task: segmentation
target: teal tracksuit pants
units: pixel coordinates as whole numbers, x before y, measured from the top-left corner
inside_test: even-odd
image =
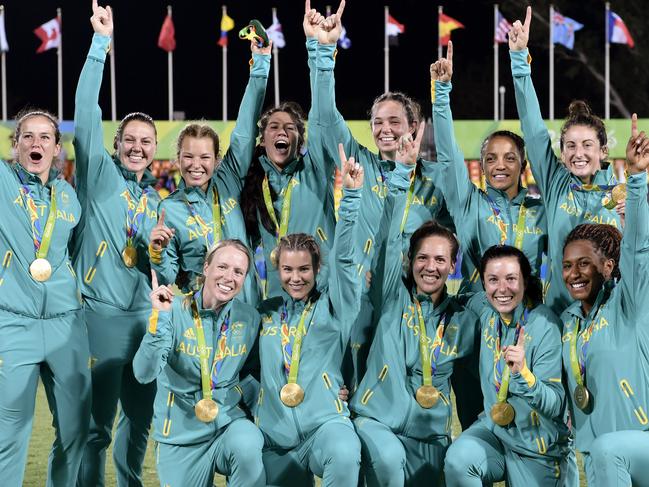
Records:
[[[54,318],[36,319],[0,310],[0,484],[4,487],[19,487],[23,485],[23,478],[33,420],[36,394],[39,376],[43,382],[53,420],[55,439],[49,456],[47,486],[53,487],[74,485],[87,435],[90,410],[90,372],[88,368],[88,342],[81,309]]]
[[[589,487],[649,487],[649,431],[633,431],[627,430],[604,434],[598,437],[592,444],[590,453],[584,453],[584,463]]]
[[[87,487],[104,486],[105,453],[111,441],[113,426],[119,402],[121,410],[113,445],[113,457],[116,467],[117,483],[119,487],[142,487],[141,471],[148,440],[148,434],[153,414],[153,402],[156,390],[155,382],[145,385],[140,384],[133,376],[132,361],[146,330],[151,309],[136,312],[124,311],[109,305],[87,299],[85,314],[90,346],[92,381],[92,412],[87,446],[84,454],[77,485]]]
[[[266,483],[264,468],[260,453],[264,441],[260,430],[249,420],[241,418],[230,423],[220,434],[209,441],[190,445],[178,445],[158,443],[156,449],[156,464],[161,487],[213,487],[215,472],[228,476],[228,487],[264,487]]]
[[[444,468],[447,487],[482,487],[484,483],[506,481],[509,487],[562,487],[566,485],[567,465],[567,457],[556,459],[542,458],[522,455],[506,447],[497,437],[489,427],[485,419],[479,420],[452,443],[447,453]]]
[[[336,421],[332,421],[323,424],[297,446],[290,449],[268,447],[263,450],[263,461],[266,473],[268,487],[305,487],[314,485],[314,474],[322,479],[321,487],[353,487],[357,486],[360,461],[360,446],[358,438],[351,425]]]
[[[362,455],[362,470],[368,487],[394,487],[405,486],[412,487],[416,486],[439,487],[444,486],[443,477],[444,458],[449,442],[446,438],[427,441],[419,440],[396,434],[387,426],[370,418],[359,417],[354,420],[357,433],[361,441]]]

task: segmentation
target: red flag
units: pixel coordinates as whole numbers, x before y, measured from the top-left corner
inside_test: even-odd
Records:
[[[61,39],[61,26],[59,18],[55,17],[37,28],[32,32],[41,40],[41,44],[35,53],[41,53],[49,49],[59,47]]]
[[[449,41],[451,37],[451,31],[460,28],[464,28],[464,25],[455,19],[441,13],[438,17],[439,40],[442,46],[447,46]]]
[[[164,21],[159,35],[158,42],[158,47],[168,52],[175,50],[176,46],[175,35],[175,31],[174,26],[171,15],[167,15]]]

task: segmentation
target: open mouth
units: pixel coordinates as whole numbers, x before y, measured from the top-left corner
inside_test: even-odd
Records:
[[[202,178],[205,174],[205,172],[203,171],[188,171],[188,173],[192,178],[197,179]]]
[[[233,288],[222,284],[217,284],[217,287],[222,291],[228,293],[233,291]]]
[[[389,137],[380,137],[379,140],[383,143],[387,144],[396,142],[396,137],[392,136],[387,136]]]
[[[587,167],[588,165],[588,161],[573,161],[573,166],[578,169],[583,169]]]
[[[35,151],[31,152],[30,152],[29,156],[31,160],[36,162],[40,161],[43,157],[44,156],[40,153]]]
[[[575,283],[570,283],[570,285],[571,289],[576,290],[580,290],[585,288],[587,284],[586,282],[573,282]]]
[[[281,139],[277,140],[274,144],[275,149],[281,154],[284,155],[288,154],[289,146],[289,144],[287,140]]]
[[[504,305],[509,304],[512,302],[513,298],[512,296],[496,296],[495,299],[497,303]]]
[[[439,277],[434,275],[422,275],[422,280],[427,283],[434,283],[439,280]]]

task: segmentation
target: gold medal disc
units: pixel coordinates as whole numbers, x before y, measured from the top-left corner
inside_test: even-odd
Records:
[[[608,195],[602,198],[602,206],[610,210],[614,209],[617,203],[613,197],[609,197]]]
[[[417,389],[416,394],[416,400],[419,405],[423,408],[428,409],[432,408],[438,402],[440,393],[434,386],[430,385],[422,385]]]
[[[134,267],[137,263],[137,252],[135,247],[128,245],[123,249],[122,254],[122,258],[125,265],[130,268]]]
[[[51,277],[52,271],[51,265],[47,259],[41,258],[37,258],[30,264],[29,271],[34,280],[41,282],[47,281]]]
[[[203,422],[208,423],[214,421],[218,414],[219,408],[216,402],[212,399],[206,398],[202,398],[195,406],[195,414],[198,419]]]
[[[627,195],[627,188],[625,183],[620,183],[622,184],[617,184],[612,190],[611,194],[612,200],[616,203],[618,203],[625,200]]]
[[[286,383],[282,388],[280,392],[280,398],[283,404],[289,407],[295,407],[301,403],[304,399],[304,391],[300,385],[296,383]]]
[[[576,405],[579,409],[584,410],[588,407],[590,400],[590,394],[588,390],[585,386],[581,385],[577,385],[574,390],[573,395]]]
[[[514,408],[510,404],[506,402],[498,402],[492,406],[490,414],[493,421],[496,424],[503,427],[508,425],[514,420],[515,414]]]
[[[277,247],[271,251],[270,256],[271,265],[275,268],[278,268],[279,266],[279,262],[277,261],[278,249]]]

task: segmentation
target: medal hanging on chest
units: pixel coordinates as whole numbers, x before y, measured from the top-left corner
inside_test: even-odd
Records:
[[[198,213],[191,202],[185,197],[185,202],[191,215],[200,228],[202,233],[205,237],[208,250],[222,239],[221,210],[216,185],[212,182],[212,228],[208,225]]]
[[[573,391],[573,397],[575,405],[582,411],[587,410],[590,406],[592,397],[586,385],[586,358],[595,323],[601,309],[601,305],[595,314],[593,319],[587,329],[580,333],[580,328],[581,320],[576,318],[574,330],[570,337],[570,365],[573,376],[577,384]],[[582,343],[579,354],[578,350],[578,339],[580,335],[582,338]]]
[[[148,200],[148,189],[145,188],[136,205],[132,200],[128,191],[124,193],[126,197],[127,203],[126,234],[127,234],[126,245],[121,253],[122,259],[126,267],[131,268],[137,265],[138,258],[137,249],[135,245],[135,241],[138,231],[142,224],[142,221],[146,212]]]
[[[283,404],[292,408],[297,406],[303,402],[305,395],[303,388],[297,383],[300,359],[301,359],[301,348],[303,339],[307,331],[305,326],[306,318],[311,312],[314,303],[309,302],[305,307],[301,315],[292,345],[290,341],[290,329],[288,323],[287,309],[285,304],[281,317],[281,341],[284,373],[287,375],[287,383],[280,389],[280,399]]]
[[[418,317],[419,331],[419,346],[422,371],[422,384],[416,391],[415,399],[420,406],[425,409],[429,409],[435,406],[439,400],[440,394],[439,390],[431,384],[437,369],[437,362],[443,341],[446,315],[442,315],[438,324],[435,339],[433,343],[432,360],[428,350],[428,342],[426,329],[420,302],[415,299],[415,304]]]

